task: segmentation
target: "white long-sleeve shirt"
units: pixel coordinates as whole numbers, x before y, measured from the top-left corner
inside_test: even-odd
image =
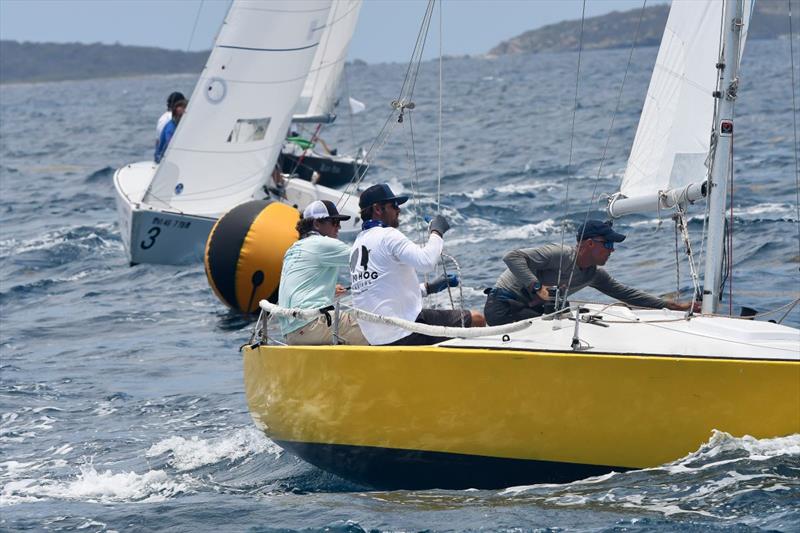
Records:
[[[377,314],[415,321],[421,310],[423,292],[416,272],[425,273],[433,271],[438,263],[443,246],[443,239],[433,232],[423,248],[415,244],[398,230],[390,227],[373,227],[360,233],[353,244],[350,258],[351,290],[354,304],[357,308]],[[381,345],[393,342],[410,334],[407,330],[393,326],[359,320],[359,325],[366,339],[373,345]]]

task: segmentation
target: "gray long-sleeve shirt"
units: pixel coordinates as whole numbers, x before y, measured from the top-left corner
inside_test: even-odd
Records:
[[[661,308],[666,306],[666,302],[662,299],[625,285],[616,280],[602,268],[592,266],[582,270],[575,265],[574,270],[576,247],[562,247],[556,244],[549,244],[541,247],[514,250],[506,254],[503,259],[508,268],[498,278],[495,287],[511,291],[520,302],[529,303],[534,295],[530,288],[537,280],[544,286],[565,285],[571,281],[567,296],[585,287],[590,286],[611,297],[633,306],[652,308]],[[561,272],[559,283],[559,265]]]

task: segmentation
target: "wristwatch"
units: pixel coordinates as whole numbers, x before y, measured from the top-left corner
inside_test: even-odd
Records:
[[[541,289],[542,285],[541,282],[537,281],[532,285],[532,287],[534,292],[535,292]]]

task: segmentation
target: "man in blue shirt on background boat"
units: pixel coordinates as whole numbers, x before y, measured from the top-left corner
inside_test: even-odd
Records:
[[[154,159],[156,163],[160,163],[168,145],[177,128],[179,122],[186,109],[188,102],[184,99],[174,102],[172,110],[172,119],[166,124],[162,130],[155,150]]]
[[[662,308],[685,311],[691,306],[690,302],[683,303],[668,301],[625,285],[616,280],[602,268],[614,250],[614,245],[623,241],[627,237],[613,230],[611,223],[598,220],[589,220],[578,228],[576,235],[577,243],[575,247],[562,247],[556,244],[550,244],[536,248],[514,250],[506,254],[503,259],[507,267],[488,294],[484,310],[487,323],[492,326],[505,324],[545,315],[545,305],[551,298],[547,288],[558,286],[562,292],[569,287],[564,297],[588,286],[629,305],[646,308]],[[696,302],[694,310],[699,312],[700,304]]]
[[[156,145],[159,142],[163,129],[172,118],[172,111],[175,103],[179,101],[186,100],[185,96],[180,92],[171,92],[168,97],[166,105],[167,109],[159,118],[157,122],[157,126],[156,130],[157,134],[156,139]]]
[[[350,216],[340,214],[333,202],[316,200],[307,206],[297,227],[300,239],[287,250],[284,256],[279,289],[279,305],[286,308],[316,309],[332,305],[335,297],[345,291],[337,283],[339,269],[348,265],[350,253],[350,246],[337,239],[342,220],[349,220]],[[325,316],[311,320],[279,317],[282,331],[289,345],[312,345],[333,344],[333,330]],[[349,312],[340,312],[338,328],[339,343],[354,345],[368,345],[356,320]]]

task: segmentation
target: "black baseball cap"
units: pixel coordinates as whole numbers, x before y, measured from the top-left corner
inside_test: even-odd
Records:
[[[622,234],[618,233],[613,230],[611,221],[589,220],[578,228],[576,235],[576,239],[579,241],[596,237],[603,237],[606,241],[615,242],[621,242],[625,240],[626,236]]]
[[[373,185],[361,193],[359,200],[359,207],[363,209],[372,205],[379,203],[395,202],[399,205],[407,202],[408,198],[407,196],[396,196],[391,189],[388,184],[381,184]]]
[[[173,92],[168,96],[167,103],[167,107],[170,111],[176,103],[182,100],[186,101],[185,97],[182,93],[178,92]]]

